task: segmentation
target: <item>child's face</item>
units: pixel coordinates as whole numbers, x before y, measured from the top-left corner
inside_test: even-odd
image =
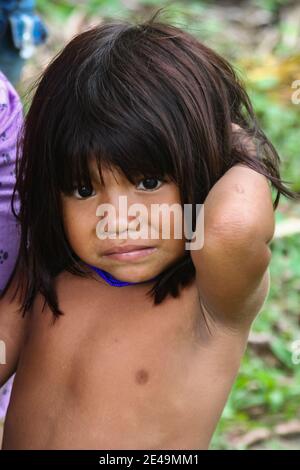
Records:
[[[140,282],[156,276],[185,254],[185,242],[184,235],[174,237],[174,225],[176,219],[172,211],[169,220],[169,236],[168,229],[164,233],[162,223],[168,222],[167,217],[160,212],[158,216],[150,216],[155,204],[177,205],[177,214],[183,212],[180,207],[180,195],[177,185],[171,181],[165,182],[153,177],[146,179],[142,177],[133,184],[120,172],[116,168],[112,170],[101,168],[105,185],[101,184],[96,162],[93,160],[90,166],[93,188],[82,187],[75,189],[73,195],[62,195],[64,229],[68,240],[73,250],[82,261],[107,271],[119,280],[131,282]],[[105,252],[131,245],[153,249],[127,254],[109,255]],[[142,204],[145,210],[142,214],[138,225],[138,213],[134,210],[130,215],[128,211],[131,205],[137,203]],[[124,218],[120,209],[120,195],[126,201],[127,209]],[[143,228],[143,234],[148,233],[147,237],[133,239],[132,235]],[[179,233],[183,233],[182,223],[178,217],[176,226]],[[105,212],[103,204],[108,204],[113,212]],[[99,223],[108,220],[109,214],[111,226]],[[98,237],[105,232],[110,235],[104,239]]]

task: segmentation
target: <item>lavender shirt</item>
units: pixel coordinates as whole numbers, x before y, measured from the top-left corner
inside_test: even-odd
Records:
[[[18,133],[22,124],[23,117],[21,100],[14,88],[0,70],[0,293],[4,288],[15,264],[17,252],[19,245],[19,235],[18,226],[14,217],[11,211],[10,205],[12,193],[15,182],[15,172],[16,142]]]
[[[23,119],[22,106],[19,96],[14,88],[2,72],[0,70],[0,293],[4,289],[15,264],[19,243],[19,228],[11,211],[10,205],[12,193],[15,182],[15,170],[16,146],[17,136],[22,124]],[[0,420],[4,418],[9,400],[12,378],[0,391]]]

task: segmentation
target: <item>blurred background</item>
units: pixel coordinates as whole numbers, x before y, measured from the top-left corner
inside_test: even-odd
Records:
[[[300,193],[300,0],[227,0],[223,1],[195,0],[170,1],[164,0],[122,0],[58,1],[36,0],[36,11],[48,33],[44,42],[36,47],[32,54],[25,51],[19,73],[15,77],[15,85],[21,96],[26,111],[30,102],[27,92],[48,62],[74,35],[95,24],[113,18],[142,19],[164,5],[168,11],[168,18],[175,25],[187,30],[231,61],[247,88],[262,127],[277,149],[282,160],[282,178],[292,183],[292,189]],[[211,449],[300,449],[300,204],[282,198],[276,214],[277,228],[272,242],[271,283],[270,294],[252,329],[247,350],[236,382],[211,445]]]

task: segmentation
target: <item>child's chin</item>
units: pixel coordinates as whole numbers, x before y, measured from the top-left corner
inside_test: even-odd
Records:
[[[152,270],[141,270],[143,269],[137,270],[133,270],[131,265],[131,267],[126,266],[122,269],[118,269],[109,271],[113,276],[119,280],[124,282],[139,283],[149,280],[153,278],[158,274]]]

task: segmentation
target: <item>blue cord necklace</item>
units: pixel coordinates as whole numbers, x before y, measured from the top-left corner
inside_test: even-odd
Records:
[[[144,283],[156,280],[158,276],[155,277],[145,281],[139,282],[132,282],[122,281],[117,279],[109,273],[101,269],[91,265],[87,265],[106,281],[109,285],[117,287],[121,287],[131,285],[143,284]]]

